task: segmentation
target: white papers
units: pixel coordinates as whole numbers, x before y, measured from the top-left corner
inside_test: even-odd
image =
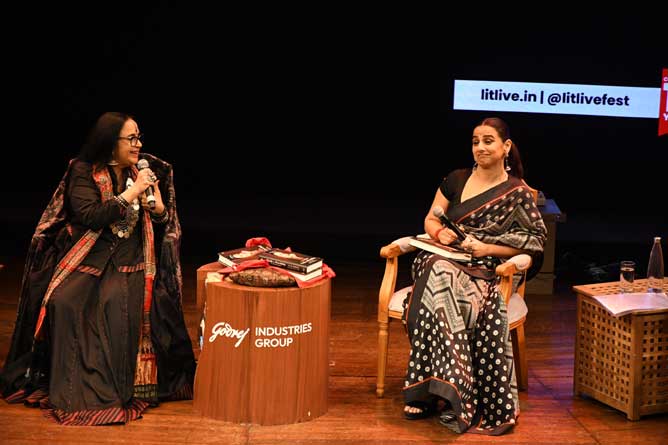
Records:
[[[205,281],[205,285],[210,282],[221,282],[223,278],[223,277],[220,273],[216,272],[208,272]]]
[[[612,314],[617,317],[632,313],[639,313],[664,309],[668,309],[668,296],[664,293],[628,293],[626,294],[617,294],[594,296],[591,297],[596,300]]]

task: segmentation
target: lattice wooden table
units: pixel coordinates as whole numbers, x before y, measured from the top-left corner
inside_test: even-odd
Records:
[[[668,309],[614,317],[591,296],[619,293],[619,282],[573,286],[577,296],[577,316],[574,371],[574,391],[575,395],[586,394],[625,413],[630,420],[637,420],[644,415],[668,412]],[[647,280],[635,280],[633,292],[644,292],[647,287]],[[664,291],[668,290],[668,279],[664,279]]]

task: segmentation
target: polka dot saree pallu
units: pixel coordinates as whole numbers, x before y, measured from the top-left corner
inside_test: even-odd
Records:
[[[411,347],[404,391],[406,403],[416,405],[433,404],[440,397],[447,402],[439,422],[456,432],[468,432],[491,435],[503,434],[514,426],[519,413],[519,404],[505,302],[498,290],[494,267],[460,264],[425,251],[419,253],[413,265],[414,288],[407,301],[405,317]],[[502,244],[534,252],[541,252],[546,232],[542,220],[525,187],[508,180],[503,186],[497,187],[493,197],[484,201],[472,199],[453,209],[447,214],[468,232],[484,242]],[[523,201],[529,205],[517,204]]]

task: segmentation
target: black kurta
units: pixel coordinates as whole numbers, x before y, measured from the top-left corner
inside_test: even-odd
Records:
[[[92,176],[92,167],[85,162],[73,161],[37,228],[27,260],[16,326],[9,355],[0,379],[3,395],[10,401],[40,402],[50,408],[50,415],[63,423],[96,424],[130,420],[139,416],[146,405],[132,398],[144,298],[144,258],[141,215],[129,238],[120,238],[111,232],[109,225],[122,219],[122,209],[115,200],[102,201],[100,192]],[[156,272],[150,315],[152,340],[158,366],[158,397],[163,400],[190,397],[195,366],[191,343],[185,326],[181,303],[181,273],[178,255],[180,231],[176,210],[171,166],[150,155],[142,155],[151,161],[152,168],[161,180],[161,191],[170,216],[162,227],[155,227]],[[33,343],[32,339],[39,306],[56,264],[63,256],[89,229],[102,231],[94,245],[76,269],[55,289],[46,306],[45,340]],[[29,397],[39,387],[49,397],[38,400]]]

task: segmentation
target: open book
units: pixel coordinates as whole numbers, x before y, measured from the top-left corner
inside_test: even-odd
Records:
[[[639,313],[664,309],[668,309],[668,296],[664,293],[628,293],[626,294],[616,294],[596,296],[591,297],[596,300],[614,316],[619,317],[631,313]]]
[[[469,253],[451,246],[444,245],[431,239],[427,234],[422,234],[412,238],[409,242],[410,245],[439,255],[445,258],[448,258],[457,261],[471,261],[473,256]]]

